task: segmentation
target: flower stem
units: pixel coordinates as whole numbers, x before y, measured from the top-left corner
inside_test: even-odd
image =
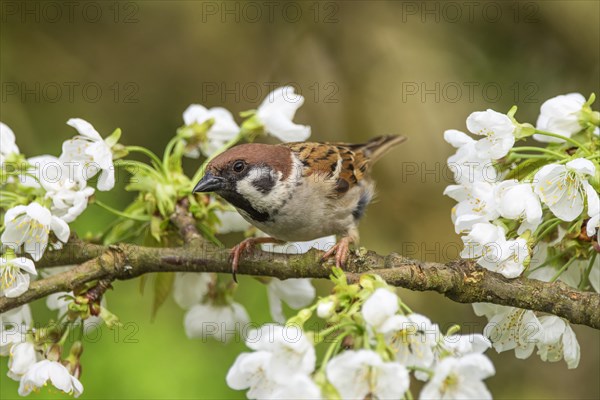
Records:
[[[164,173],[164,174],[168,176],[169,170],[168,172],[169,160],[170,156],[173,149],[176,143],[182,139],[178,136],[175,136],[170,140],[165,148],[165,150],[163,156],[162,166]]]
[[[512,152],[515,151],[532,151],[539,152],[547,154],[552,155],[561,159],[569,157],[567,156],[569,155],[559,153],[545,148],[530,146],[522,146],[518,147],[514,147],[512,150],[511,148],[511,154],[513,154]]]
[[[589,282],[589,277],[592,269],[594,265],[595,260],[598,253],[594,252],[591,257],[590,260],[589,264],[585,271],[580,283],[579,288],[581,290],[582,290],[587,286],[590,281]]]
[[[524,159],[542,159],[549,158],[545,155],[538,155],[522,153],[512,153],[511,151],[511,156],[515,156],[515,158]]]
[[[342,323],[334,325],[326,329],[321,332],[320,331],[318,337],[324,337],[337,330],[344,327],[350,326],[354,326],[354,323],[344,322],[346,323]]]
[[[141,153],[147,156],[153,161],[156,163],[157,168],[162,168],[162,162],[158,156],[153,152],[146,148],[141,146],[127,146],[126,149],[130,152],[136,152]]]
[[[544,267],[548,265],[554,261],[563,257],[564,255],[565,254],[561,253],[549,258],[547,258],[543,263],[536,267],[531,270],[530,272],[533,272]]]
[[[138,216],[130,214],[117,210],[98,200],[95,200],[94,204],[96,204],[102,208],[116,215],[121,217],[139,221],[143,222],[147,222],[151,220],[149,216]]]
[[[321,363],[321,365],[319,369],[322,371],[324,370],[327,363],[331,358],[339,349],[344,338],[347,336],[348,332],[344,332],[344,333],[338,336],[335,340],[329,347]]]
[[[163,180],[163,176],[156,170],[147,164],[138,161],[132,160],[118,160],[113,164],[116,166],[131,167],[138,168],[142,169],[159,180]],[[135,171],[130,173],[135,176]]]
[[[432,371],[426,368],[414,366],[411,366],[406,368],[413,371],[420,371],[426,373],[430,376],[431,376],[433,375]]]
[[[561,268],[550,280],[549,282],[554,282],[559,278],[561,274],[565,272],[570,265],[575,261],[575,257],[573,257],[562,267]]]
[[[539,241],[542,239],[555,228],[563,221],[557,218],[547,221],[547,223],[551,221],[553,221],[554,222],[547,224],[549,225],[543,225],[545,229],[539,234],[535,237]],[[537,229],[540,230],[541,227]]]
[[[536,129],[535,132],[540,135],[552,137],[560,139],[570,143],[577,147],[581,149],[589,155],[592,155],[591,151],[584,146],[584,145],[577,141],[569,137],[567,137],[557,134]]]

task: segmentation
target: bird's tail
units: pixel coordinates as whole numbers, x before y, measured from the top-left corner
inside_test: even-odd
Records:
[[[380,158],[389,150],[393,147],[402,143],[408,139],[404,136],[396,135],[385,135],[376,137],[364,144],[360,145],[361,148],[369,158],[372,164]]]

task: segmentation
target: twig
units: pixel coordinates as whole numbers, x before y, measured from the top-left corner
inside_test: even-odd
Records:
[[[436,291],[455,301],[463,303],[487,302],[551,313],[575,323],[600,329],[600,294],[592,292],[583,292],[559,282],[550,283],[524,278],[508,279],[499,274],[480,268],[473,263],[465,260],[456,261],[445,264],[408,259],[396,254],[382,256],[370,251],[365,254],[351,256],[347,265],[348,280],[356,282],[363,273],[376,273],[391,285],[419,291]],[[0,298],[0,312],[4,312],[56,292],[72,290],[87,282],[100,279],[119,280],[131,279],[147,273],[158,272],[211,272],[230,273],[229,253],[228,249],[220,249],[204,241],[198,245],[175,248],[155,248],[124,244],[107,247],[93,247],[93,251],[87,251],[89,259],[72,270],[30,283],[30,289],[18,298]],[[321,251],[313,250],[301,255],[284,255],[256,250],[253,255],[245,255],[240,264],[240,274],[276,277],[281,279],[296,278],[328,278],[331,264],[320,264]],[[53,262],[48,264],[44,258],[39,265],[44,266],[57,265]],[[93,254],[101,248],[105,251],[99,256]],[[77,259],[81,260],[85,256],[77,254]]]

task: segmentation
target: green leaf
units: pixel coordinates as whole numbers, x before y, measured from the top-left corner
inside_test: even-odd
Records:
[[[257,111],[258,110],[253,109],[251,110],[243,111],[239,113],[240,117],[244,118],[253,116]]]
[[[543,159],[528,159],[521,163],[514,169],[509,172],[505,179],[507,180],[512,179],[522,180],[532,172],[546,164],[547,164],[547,160]]]
[[[105,308],[101,306],[100,313],[100,318],[102,318],[109,329],[113,329],[113,328],[118,326],[122,326],[117,316],[109,311]]]
[[[536,131],[534,127],[530,124],[526,123],[522,124],[520,124],[515,130],[514,135],[516,139],[523,139],[532,136]]]
[[[162,231],[161,226],[162,220],[160,217],[156,216],[152,216],[150,224],[150,232],[152,236],[156,241],[160,243],[161,239],[161,233]]]
[[[175,275],[172,273],[157,273],[155,277],[154,284],[154,295],[153,306],[152,310],[151,319],[154,320],[158,310],[164,303],[168,297],[172,290]]]
[[[120,128],[117,128],[112,134],[105,139],[105,141],[109,147],[113,147],[116,143],[117,144],[121,136],[121,132],[122,133]]]

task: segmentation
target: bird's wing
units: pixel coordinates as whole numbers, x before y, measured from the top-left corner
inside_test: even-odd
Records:
[[[339,143],[331,143],[333,144],[304,142],[302,143],[289,143],[284,145],[290,148],[303,164],[304,168],[303,173],[307,176],[314,175],[332,182],[330,198],[338,198],[342,196],[362,180],[366,178],[369,160],[366,156],[365,152],[358,148],[354,151],[350,145]]]

